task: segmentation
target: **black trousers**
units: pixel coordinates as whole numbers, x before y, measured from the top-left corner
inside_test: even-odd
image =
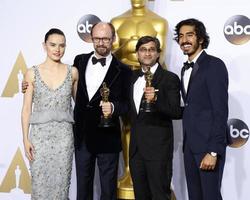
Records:
[[[171,200],[171,190],[170,188],[172,175],[172,157],[168,160],[145,160],[139,152],[137,151],[134,155],[130,160],[130,170],[132,178],[135,195],[136,200]]]
[[[93,200],[93,187],[94,181],[95,163],[97,159],[97,165],[99,169],[100,182],[101,186],[101,200],[116,200],[117,196],[116,194],[117,186],[117,176],[119,157],[119,153],[113,153],[93,154],[88,151],[85,144],[83,144],[80,149],[75,150],[76,171],[77,185],[77,200]]]

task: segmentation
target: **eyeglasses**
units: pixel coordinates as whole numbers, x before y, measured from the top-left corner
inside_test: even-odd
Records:
[[[155,53],[157,51],[156,48],[149,48],[149,49],[142,47],[143,48],[139,48],[139,51],[142,53],[147,53],[147,52],[151,53]]]
[[[102,37],[104,38],[93,37],[92,40],[94,43],[99,43],[101,41],[104,43],[109,43],[110,42],[112,38]]]

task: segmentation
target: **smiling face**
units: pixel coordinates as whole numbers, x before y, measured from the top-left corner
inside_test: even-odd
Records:
[[[143,44],[140,46],[137,52],[137,56],[140,63],[142,67],[152,67],[157,61],[160,55],[160,54],[157,50],[156,44],[152,41],[149,42],[144,44]]]
[[[183,25],[180,29],[178,38],[178,42],[180,46],[181,49],[185,55],[188,55],[189,59],[189,60],[193,60],[194,57],[199,54],[200,51],[202,51],[202,46],[203,41],[202,38],[199,42],[195,31],[195,30],[194,26],[187,25]]]
[[[52,34],[48,36],[48,38],[45,43],[43,43],[44,48],[47,53],[47,57],[56,62],[59,62],[63,56],[65,51],[66,43],[65,37],[63,35],[57,34]]]

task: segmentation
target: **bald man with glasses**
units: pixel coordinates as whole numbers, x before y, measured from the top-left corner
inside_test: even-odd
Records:
[[[101,189],[101,195],[100,199],[105,200],[116,200],[117,175],[119,156],[121,149],[121,131],[119,117],[129,111],[129,91],[131,71],[128,67],[117,60],[111,53],[112,44],[115,40],[115,31],[113,25],[109,23],[99,22],[92,27],[91,35],[93,43],[94,51],[90,53],[75,56],[74,65],[79,69],[79,79],[76,97],[76,102],[74,112],[74,116],[75,122],[74,126],[76,166],[77,184],[77,200],[93,200],[93,188],[95,165],[96,160],[99,170]],[[109,127],[100,127],[99,124],[102,115],[106,116],[110,116],[113,126]],[[102,97],[100,92],[104,82],[108,89],[109,97],[107,102],[102,101]]]

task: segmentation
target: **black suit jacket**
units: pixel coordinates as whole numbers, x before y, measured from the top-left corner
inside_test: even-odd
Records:
[[[173,150],[173,134],[172,119],[178,119],[181,117],[180,98],[180,81],[177,75],[164,69],[159,65],[153,76],[152,85],[155,89],[159,89],[159,92],[157,92],[157,99],[155,103],[156,112],[151,113],[146,113],[140,112],[137,114],[133,98],[133,87],[131,87],[130,99],[131,103],[131,127],[130,150],[130,159],[134,154],[138,150],[145,159],[150,160],[167,160],[172,158]],[[136,70],[133,74],[132,83],[135,83],[139,76],[140,70]]]
[[[129,89],[131,77],[131,70],[125,65],[120,62],[113,56],[112,60],[104,80],[110,90],[109,101],[113,103],[114,107],[114,111],[112,115],[112,120],[116,126],[107,128],[102,128],[98,127],[102,113],[101,108],[99,105],[101,100],[101,96],[99,91],[101,87],[97,90],[95,94],[91,100],[89,100],[86,85],[85,77],[85,73],[87,65],[89,59],[93,53],[91,53],[78,55],[75,57],[74,64],[78,69],[79,73],[79,80],[77,90],[75,106],[74,111],[74,120],[75,118],[74,130],[75,142],[76,148],[80,148],[83,141],[84,140],[88,149],[92,153],[113,153],[121,151],[121,135],[119,117],[125,113],[129,111]]]
[[[228,107],[228,73],[225,64],[218,58],[212,56],[203,51],[194,66],[191,74],[187,94],[185,100],[185,106],[183,114],[184,147],[187,144],[193,153],[216,152],[219,154],[224,154],[227,142],[227,129]]]

